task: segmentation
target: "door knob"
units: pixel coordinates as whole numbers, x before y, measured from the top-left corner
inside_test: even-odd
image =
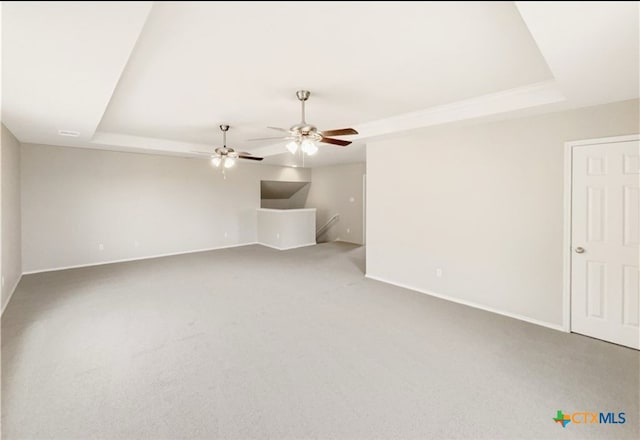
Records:
[[[581,247],[576,247],[575,250],[576,253],[581,254],[585,252],[585,249]]]

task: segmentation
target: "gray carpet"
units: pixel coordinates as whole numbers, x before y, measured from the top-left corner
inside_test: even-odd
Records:
[[[639,352],[578,335],[566,334],[449,302],[363,278],[364,249],[345,244],[331,243],[284,252],[256,246],[24,276],[2,319],[2,433],[4,439],[175,439],[186,438],[267,439],[588,438],[638,438]],[[557,411],[625,411],[628,423],[620,425],[568,425],[565,429],[552,421]]]

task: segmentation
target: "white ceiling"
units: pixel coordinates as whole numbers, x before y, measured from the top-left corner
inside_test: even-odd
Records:
[[[294,165],[292,156],[284,152],[283,142],[247,142],[248,138],[275,135],[266,125],[287,127],[299,121],[299,106],[294,92],[302,87],[313,91],[307,107],[307,120],[324,129],[353,126],[361,132],[351,147],[323,146],[317,156],[304,161],[307,167],[364,160],[366,139],[422,127],[491,115],[576,107],[638,97],[638,2],[627,2],[301,2],[4,2],[2,6],[2,62],[3,122],[23,142],[172,154],[212,148],[221,143],[219,123],[231,124],[228,145],[268,157],[265,163]],[[59,137],[58,129],[80,131],[79,138]]]
[[[90,141],[102,117],[151,8],[151,2],[133,2],[129,3],[107,2],[96,5],[91,2],[76,2],[65,4],[50,2],[2,2],[2,121],[20,141],[56,144],[60,142],[58,130],[80,131],[78,142]]]
[[[525,20],[531,33],[544,54],[545,58],[567,99],[579,106],[585,106],[634,98],[639,96],[640,35],[638,2],[553,2],[552,8],[541,2],[517,2],[518,9]]]

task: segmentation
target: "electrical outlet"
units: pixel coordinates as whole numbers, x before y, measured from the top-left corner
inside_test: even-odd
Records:
[[[101,242],[98,246],[99,251],[103,251],[104,250],[104,246]]]
[[[347,234],[350,234],[350,228],[347,228],[346,231]]]
[[[441,268],[437,268],[436,271],[436,275],[439,279],[440,278],[443,276],[443,270]]]
[[[139,247],[139,242],[140,241],[136,240],[134,242],[134,247],[137,248]]]
[[[228,232],[225,231],[224,233],[224,237],[227,238],[228,236]]]
[[[3,275],[1,278],[1,286],[4,287],[5,283],[5,278]]]
[[[352,197],[350,197],[349,201],[352,203],[356,202],[355,201],[355,199],[352,195]]]
[[[276,233],[276,238],[279,239],[280,238],[280,234],[278,233]]]

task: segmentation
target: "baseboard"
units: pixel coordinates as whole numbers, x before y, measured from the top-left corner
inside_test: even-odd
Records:
[[[103,265],[127,262],[151,259],[172,256],[195,253],[239,247],[257,244],[257,242],[247,242],[249,243],[244,243],[207,248],[169,253],[125,259],[116,260],[68,266],[36,270],[23,272],[23,275],[42,273],[63,270],[99,266]]]
[[[289,247],[279,247],[259,242],[255,243],[269,248],[270,248],[282,251],[283,250],[288,250],[315,245],[318,243],[314,242],[310,243]]]
[[[555,330],[565,332],[567,332],[563,326],[558,324],[554,324],[525,316],[492,308],[484,305],[461,299],[437,293],[427,290],[418,288],[404,284],[395,282],[379,277],[367,274],[364,277],[399,287],[407,289],[428,295],[456,303],[493,313],[516,319]]]
[[[14,284],[12,289],[11,289],[8,297],[6,303],[2,305],[2,310],[1,308],[0,315],[2,315],[3,314],[13,295],[21,279],[23,274],[21,274],[18,278]]]

